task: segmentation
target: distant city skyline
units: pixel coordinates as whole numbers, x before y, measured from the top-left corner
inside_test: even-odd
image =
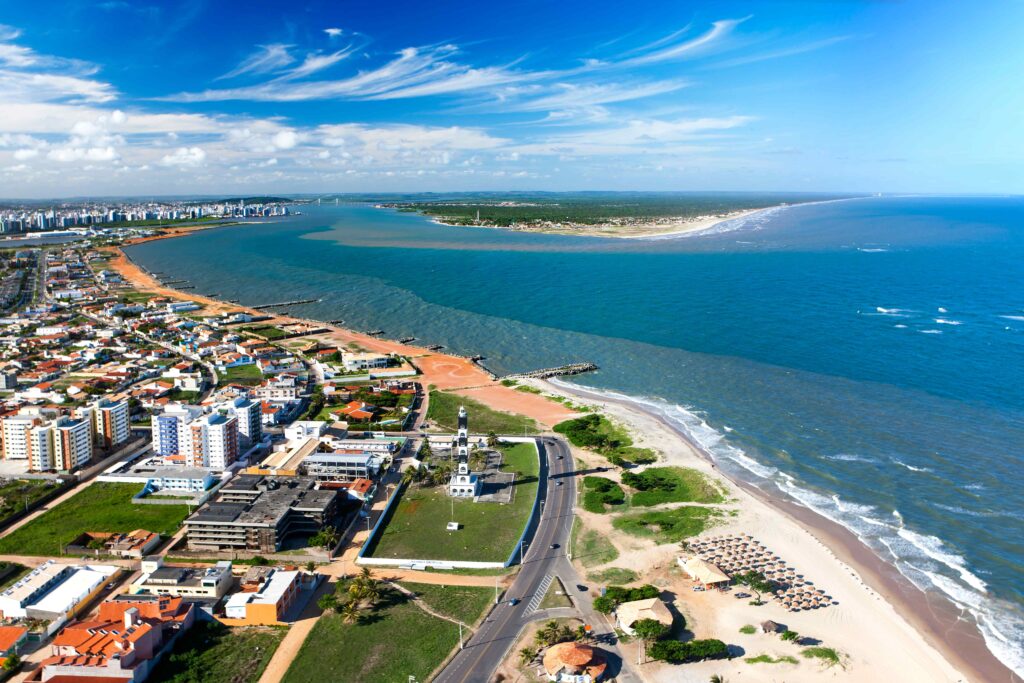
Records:
[[[398,3],[351,6],[328,2],[250,4],[185,0],[148,5],[123,1],[56,0],[43,16],[36,7],[0,0],[0,197],[32,199],[78,196],[219,195],[365,192],[582,190],[1022,193],[1023,94],[1017,81],[1024,65],[1019,33],[1023,3],[698,3],[657,1],[624,8],[620,3]]]

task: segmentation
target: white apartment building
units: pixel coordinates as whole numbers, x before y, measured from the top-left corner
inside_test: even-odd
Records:
[[[53,426],[53,445],[54,469],[70,472],[88,464],[92,460],[93,450],[93,444],[91,426],[89,422],[85,420],[62,417]]]
[[[243,445],[250,446],[260,441],[262,437],[262,425],[261,404],[246,398],[239,397],[218,406],[216,410],[225,412],[238,420],[238,432],[243,438]]]
[[[238,418],[217,413],[203,416],[188,425],[189,435],[189,446],[184,453],[186,466],[212,468],[221,470],[226,469],[238,459],[239,451]]]
[[[89,423],[85,420],[62,417],[55,421],[49,421],[38,415],[28,414],[4,418],[2,430],[4,460],[24,461],[30,471],[50,471],[55,470],[72,471],[89,463],[92,458],[92,437]]]
[[[127,442],[130,437],[130,424],[129,405],[126,399],[114,401],[104,398],[74,411],[75,416],[87,420],[90,424],[91,435],[96,446],[106,449],[111,449],[123,443]]]

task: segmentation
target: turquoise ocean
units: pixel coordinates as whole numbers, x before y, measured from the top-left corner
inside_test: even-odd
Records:
[[[1018,674],[1024,673],[1024,231],[1024,199],[1020,198],[888,197],[824,202],[769,210],[685,237],[615,240],[443,226],[419,216],[359,204],[299,207],[303,215],[261,224],[203,231],[184,238],[143,243],[127,250],[133,260],[167,279],[188,279],[197,292],[252,305],[295,299],[323,299],[288,311],[301,317],[337,320],[354,329],[383,329],[390,338],[410,337],[460,353],[483,354],[485,366],[500,374],[579,361],[594,361],[601,371],[577,377],[576,382],[629,400],[671,421],[707,448],[724,470],[776,495],[784,495],[849,529],[923,591],[945,595],[976,620],[991,651]]]

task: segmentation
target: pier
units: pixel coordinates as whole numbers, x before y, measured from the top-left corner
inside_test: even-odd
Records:
[[[184,286],[180,286],[175,289],[182,290],[190,290],[195,289],[195,285],[188,285]]]
[[[517,379],[534,378],[543,379],[558,376],[576,375],[598,370],[599,368],[595,363],[587,362],[569,364],[553,368],[547,368],[521,373],[509,374],[499,379]]]
[[[433,351],[438,351],[444,348],[444,346],[439,344],[434,344],[426,347],[428,350]]]
[[[250,308],[257,310],[304,304],[317,303],[323,300],[318,298],[316,299],[305,299],[281,302],[251,306]]]
[[[335,325],[342,325],[344,324],[344,320],[338,319],[336,320],[331,320],[327,321],[328,324]]]
[[[407,344],[412,342],[416,340],[416,338],[414,337],[403,337],[398,340],[399,343],[403,344]]]
[[[185,279],[180,279],[178,280],[171,280],[165,281],[160,284],[167,286],[190,282]]]
[[[370,336],[377,336],[382,335],[384,334],[384,330],[383,330],[377,329],[379,330],[372,330],[367,332],[366,334]]]

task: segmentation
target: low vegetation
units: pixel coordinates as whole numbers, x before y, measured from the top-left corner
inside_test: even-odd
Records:
[[[278,647],[286,632],[284,628],[255,627],[251,628],[229,628],[216,621],[200,621],[177,641],[171,654],[162,661],[147,679],[151,683],[256,683]]]
[[[831,668],[835,666],[839,666],[845,668],[844,660],[845,656],[833,648],[820,646],[808,647],[801,651],[802,656],[809,659],[815,659],[822,663],[825,668]]]
[[[536,434],[540,431],[536,421],[529,417],[497,411],[471,398],[432,389],[429,396],[428,419],[446,430],[455,431],[457,427],[457,419],[460,406],[465,406],[470,416],[470,423],[473,433],[493,433],[508,435]]]
[[[217,369],[218,381],[218,385],[223,386],[229,384],[239,384],[249,386],[254,386],[260,384],[263,380],[263,375],[257,364],[246,364],[227,368],[222,370]]]
[[[63,547],[83,532],[127,532],[141,528],[164,535],[172,535],[189,512],[187,505],[134,505],[131,498],[140,490],[140,485],[99,482],[88,486],[72,497],[0,540],[0,554],[14,554],[56,556],[62,554]]]
[[[30,507],[38,500],[54,490],[57,485],[54,481],[42,479],[12,479],[8,480],[1,480],[0,487],[0,524],[3,524],[6,519]]]
[[[724,658],[728,656],[728,647],[724,642],[714,639],[706,640],[693,640],[686,642],[671,640],[659,640],[649,645],[647,649],[647,656],[652,659],[672,663],[681,663]]]
[[[637,473],[627,471],[622,474],[622,483],[637,490],[631,498],[631,505],[648,507],[671,502],[720,503],[724,501],[722,493],[710,478],[698,471],[690,468],[676,467],[653,467]]]
[[[749,635],[756,633],[756,627],[748,624],[743,626],[739,629],[740,633],[744,634]]]
[[[240,328],[240,331],[256,336],[265,340],[276,340],[287,336],[289,334],[280,328],[272,325],[263,325],[261,326],[250,326]]]
[[[752,657],[747,657],[744,661],[750,664],[764,663],[769,664],[777,664],[782,663],[795,664],[793,665],[799,664],[799,660],[791,655],[784,655],[777,657],[773,657],[767,654],[762,654]]]
[[[540,609],[544,609],[564,607],[572,607],[572,602],[569,598],[561,580],[556,577],[550,584],[539,606]]]
[[[605,536],[593,530],[587,529],[581,529],[574,540],[574,548],[573,557],[577,559],[586,567],[598,566],[616,560],[619,556],[617,549]]]
[[[582,505],[583,509],[595,513],[606,513],[606,506],[622,505],[625,501],[625,494],[622,488],[615,482],[607,478],[595,476],[585,476],[583,482],[585,491],[583,496]]]
[[[593,413],[559,423],[554,427],[555,431],[565,435],[573,445],[591,450],[603,455],[612,463],[616,465],[653,463],[657,460],[656,454],[650,449],[634,447],[632,439],[624,430],[600,414]]]
[[[309,681],[359,681],[363,683],[391,683],[408,680],[410,675],[419,681],[427,680],[429,676],[458,644],[458,625],[430,615],[416,605],[408,595],[386,584],[381,584],[378,598],[371,607],[366,608],[353,620],[341,611],[329,611],[318,620],[283,679],[283,683],[305,683]],[[427,604],[446,614],[458,614],[457,618],[467,623],[474,623],[493,598],[493,588],[459,588],[461,596],[472,593],[474,597],[464,599],[454,613],[446,611],[445,600],[452,595],[448,587],[422,584],[402,584]],[[480,607],[476,613],[470,608],[471,604]],[[346,586],[342,583],[341,592],[346,592]]]
[[[640,577],[636,572],[630,569],[611,567],[588,574],[588,578],[594,581],[607,584],[622,584],[634,582]]]
[[[720,514],[715,509],[692,506],[666,510],[654,510],[646,512],[624,515],[615,519],[613,523],[615,528],[630,534],[653,539],[658,543],[676,543],[686,538],[698,535],[710,526],[716,516]]]

